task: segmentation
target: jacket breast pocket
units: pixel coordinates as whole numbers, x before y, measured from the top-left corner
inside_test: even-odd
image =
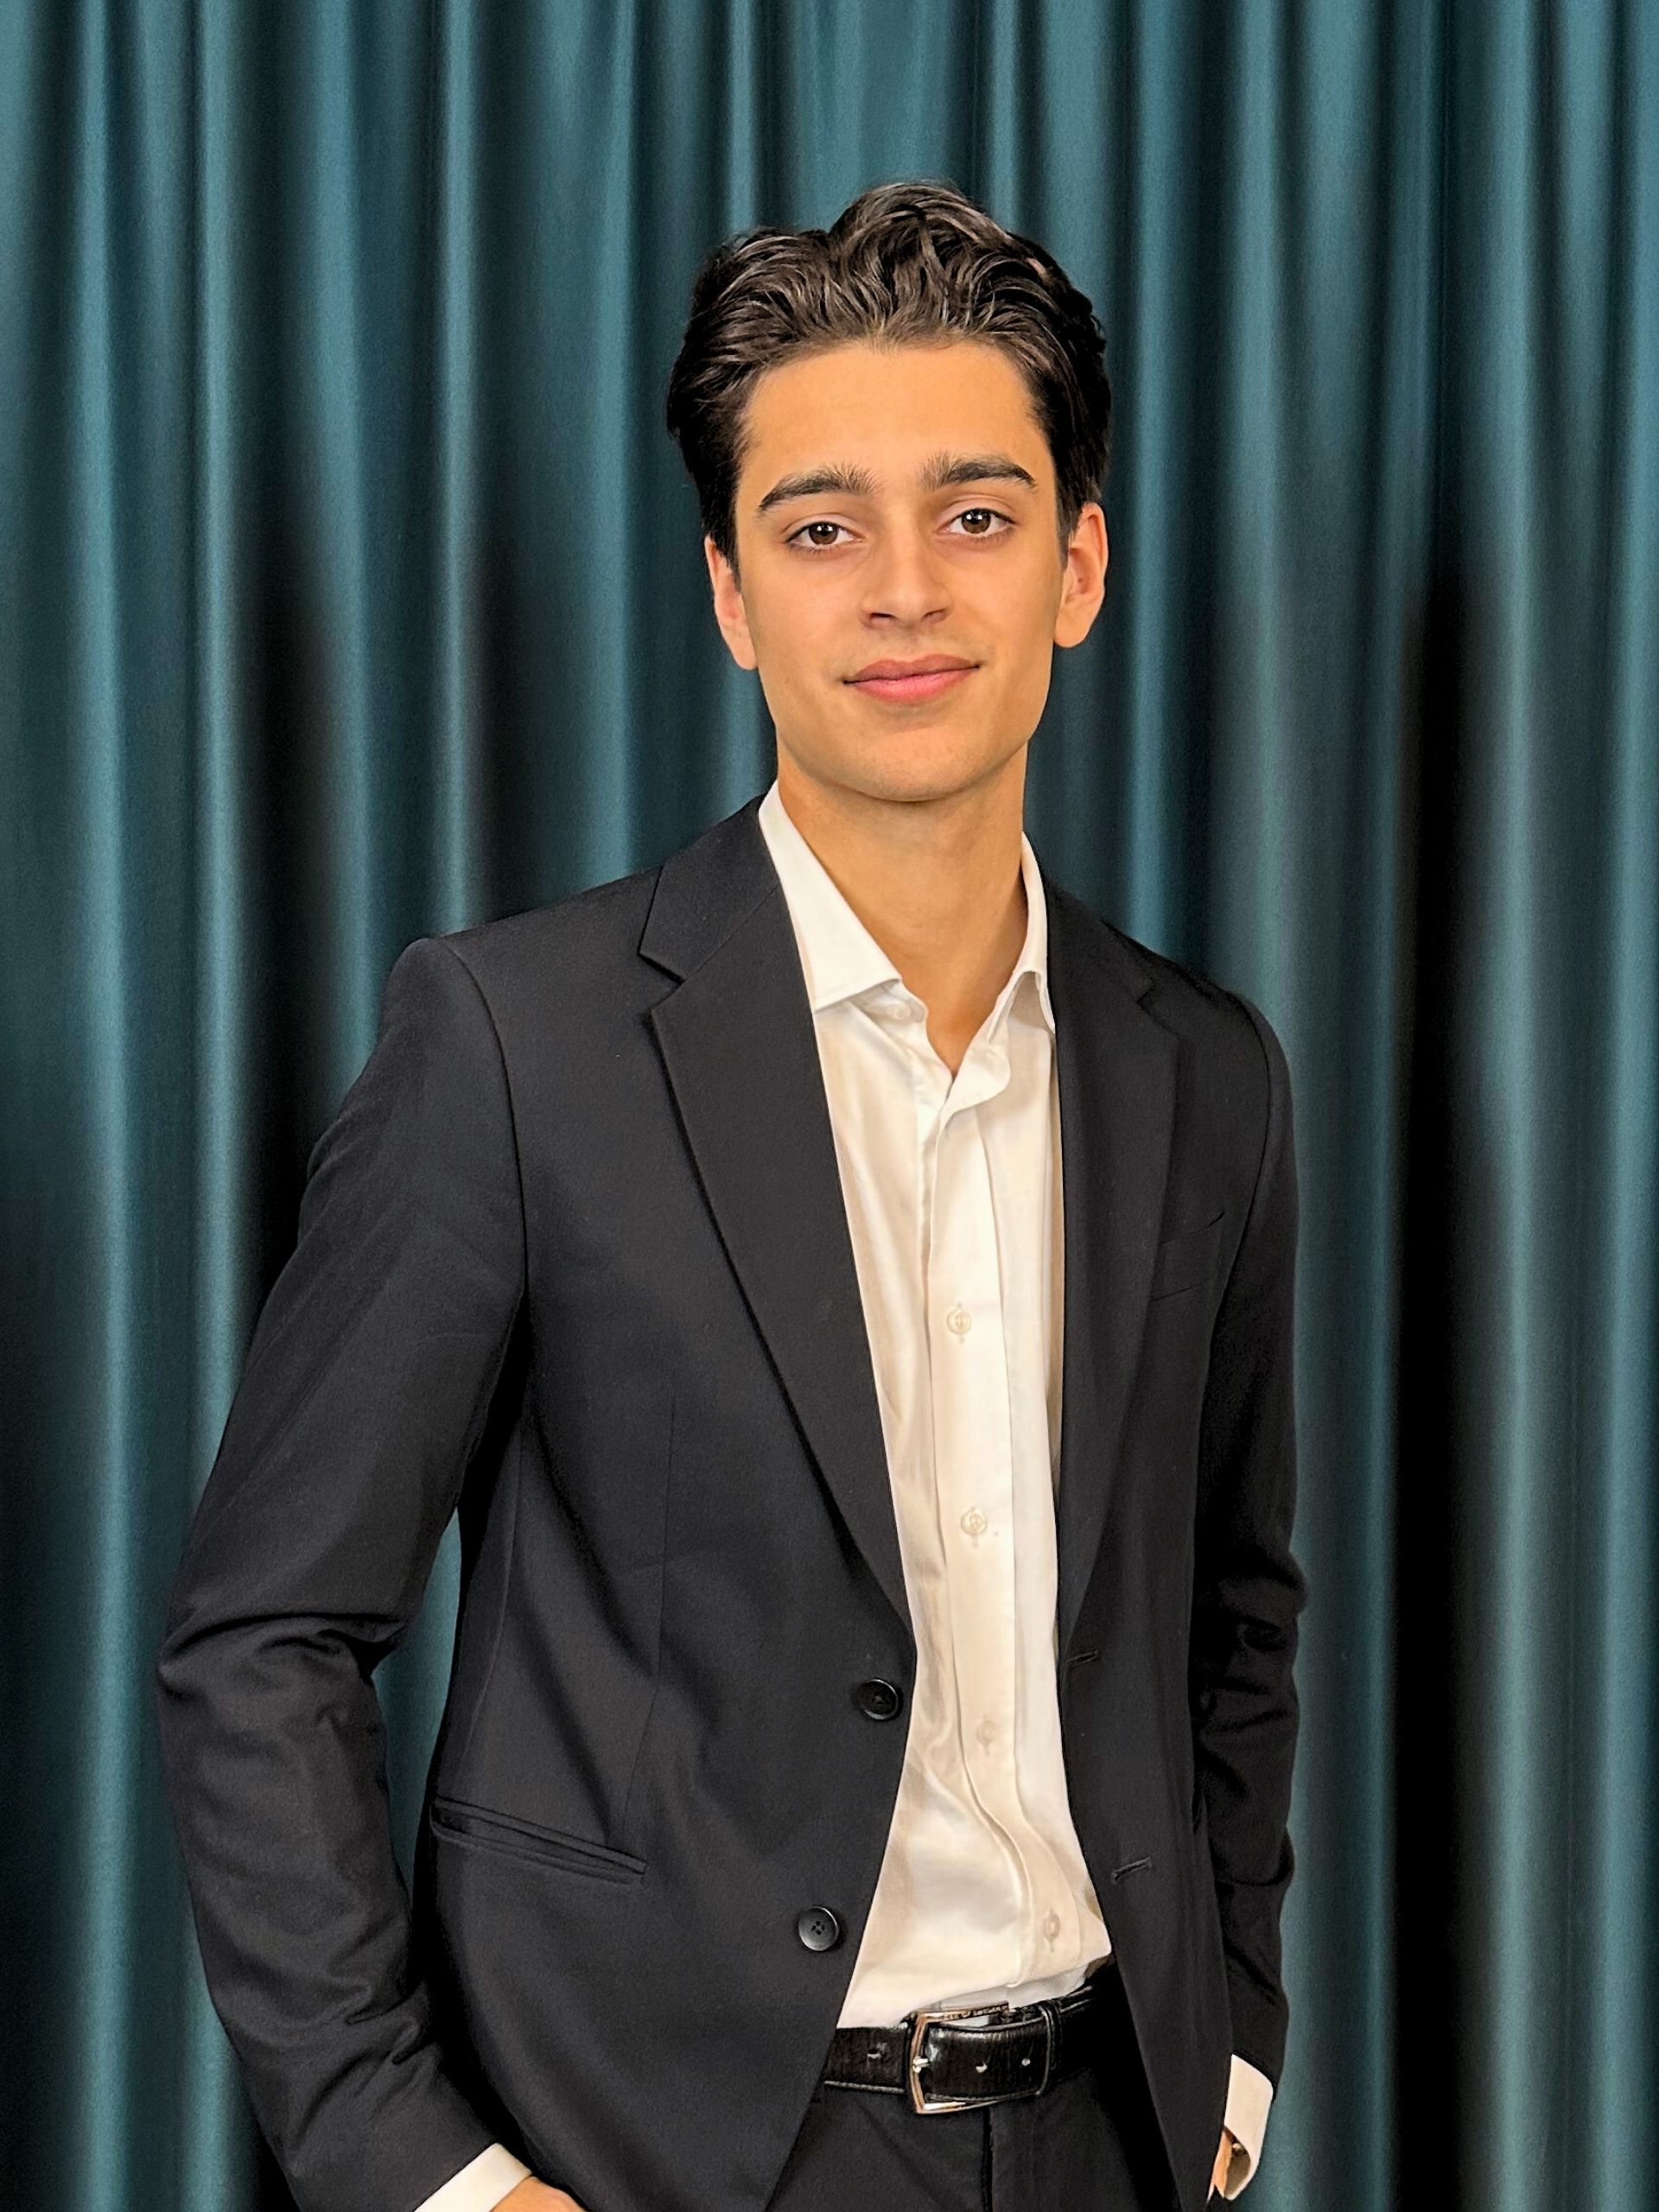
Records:
[[[1208,1221],[1163,1240],[1157,1248],[1152,1275],[1151,1299],[1156,1301],[1202,1286],[1209,1281],[1218,1265],[1227,1212],[1224,1206]]]
[[[621,1885],[637,1885],[645,1872],[644,1861],[611,1847],[452,1798],[435,1796],[430,1804],[429,1821],[436,1839],[502,1858]]]

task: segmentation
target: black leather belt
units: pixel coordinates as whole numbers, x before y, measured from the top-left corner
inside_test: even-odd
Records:
[[[963,2111],[1012,2099],[1037,2096],[1088,2063],[1098,2045],[1103,1976],[1116,1974],[1116,1960],[1109,1955],[1090,1981],[1063,1998],[1025,2006],[917,2011],[896,2026],[837,2028],[822,2076],[824,2086],[906,2094],[918,2113]]]

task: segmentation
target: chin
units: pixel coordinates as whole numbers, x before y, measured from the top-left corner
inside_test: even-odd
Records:
[[[880,760],[861,760],[836,772],[835,779],[872,798],[894,803],[925,803],[949,798],[978,782],[987,771],[973,764],[916,756],[906,757],[902,741],[894,744]]]
[[[963,728],[944,716],[931,723],[918,718],[905,727],[896,721],[885,730],[818,727],[783,741],[800,772],[823,785],[837,786],[885,803],[925,803],[947,798],[995,775],[1011,755],[1007,742],[991,743],[982,732]]]

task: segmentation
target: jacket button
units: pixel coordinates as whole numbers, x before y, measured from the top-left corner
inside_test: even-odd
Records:
[[[817,1907],[806,1910],[800,1914],[796,1923],[798,1937],[804,1948],[816,1952],[828,1951],[838,1943],[842,1932],[841,1924],[836,1915],[827,1908]]]
[[[903,1700],[902,1693],[898,1686],[888,1681],[880,1678],[865,1681],[857,1685],[855,1694],[859,1709],[872,1720],[885,1721],[894,1718],[900,1711]]]

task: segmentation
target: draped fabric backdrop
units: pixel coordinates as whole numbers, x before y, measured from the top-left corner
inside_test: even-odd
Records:
[[[1659,1274],[1659,8],[1644,0],[10,0],[0,11],[0,995],[4,1025],[0,1632],[7,1815],[0,1832],[0,2200],[91,2212],[223,2212],[283,2203],[206,1998],[158,1771],[150,1675],[171,1576],[264,1293],[291,1246],[306,1155],[369,1051],[385,972],[408,939],[545,901],[660,858],[768,780],[772,734],[756,681],[730,664],[709,612],[695,502],[660,416],[694,266],[714,241],[753,222],[826,223],[869,181],[941,175],[1052,247],[1100,309],[1117,401],[1108,602],[1091,639],[1058,664],[1030,759],[1028,825],[1046,868],[1136,935],[1256,997],[1287,1046],[1301,1169],[1300,1551],[1311,1577],[1286,1961],[1294,2026],[1252,2212],[1413,2204],[1598,2212],[1659,2207],[1659,1493],[1655,1484]],[[451,1529],[417,1630],[383,1671],[393,1810],[405,1855],[449,1659],[456,1565]]]

